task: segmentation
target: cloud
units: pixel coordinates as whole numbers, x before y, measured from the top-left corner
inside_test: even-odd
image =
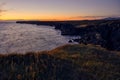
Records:
[[[68,18],[70,19],[98,19],[108,17],[106,16],[77,16],[73,17]]]
[[[100,19],[110,17],[120,17],[120,16],[116,15],[112,16],[78,16],[68,18],[70,19],[76,19],[83,20],[87,20]]]
[[[2,12],[6,12],[7,11],[3,9],[3,6],[7,3],[0,3],[0,17],[2,14]]]

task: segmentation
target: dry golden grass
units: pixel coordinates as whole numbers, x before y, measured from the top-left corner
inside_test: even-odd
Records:
[[[48,51],[40,52],[32,52],[24,54],[17,54],[17,53],[5,55],[0,55],[0,80],[119,80],[120,78],[120,57],[119,52],[112,52],[100,47],[100,46],[89,45],[85,45],[81,44],[82,45],[66,45],[47,52]]]

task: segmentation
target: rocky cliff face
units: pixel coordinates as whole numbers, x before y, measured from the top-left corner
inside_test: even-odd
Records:
[[[101,45],[101,46],[106,48],[110,50],[116,50],[120,51],[120,22],[119,21],[117,22],[107,23],[102,25],[98,25],[89,27],[85,27],[83,31],[81,30],[83,32],[80,32],[80,36],[81,34],[82,38],[78,40],[74,40],[80,43],[89,44]],[[80,30],[81,28],[78,29]]]
[[[63,23],[65,24],[61,23],[60,24],[56,24],[55,27],[55,29],[57,29],[61,30],[61,35],[78,35],[77,31],[76,33],[77,29],[71,24]]]

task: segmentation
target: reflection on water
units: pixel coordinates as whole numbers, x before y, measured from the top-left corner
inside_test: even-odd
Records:
[[[60,35],[60,32],[55,30],[53,27],[45,26],[40,26],[27,24],[23,24],[9,23],[0,23],[0,52],[1,54],[6,53],[18,52],[21,53],[33,51],[37,51],[50,50],[54,48],[68,43],[68,38]]]

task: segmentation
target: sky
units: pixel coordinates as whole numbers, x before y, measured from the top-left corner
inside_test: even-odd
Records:
[[[5,4],[1,6],[0,6],[4,11],[5,9],[5,11],[1,13],[0,19],[7,20],[76,20],[93,19],[97,19],[107,17],[115,17],[120,16],[120,0],[0,0],[0,4]]]

